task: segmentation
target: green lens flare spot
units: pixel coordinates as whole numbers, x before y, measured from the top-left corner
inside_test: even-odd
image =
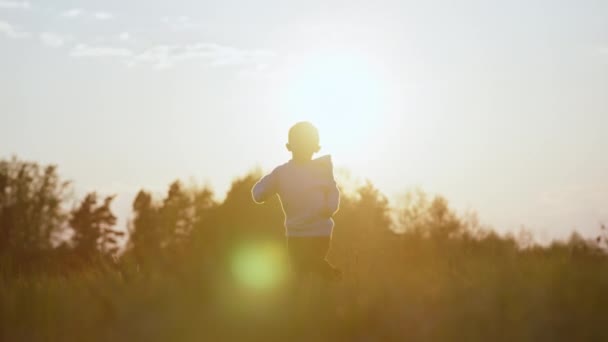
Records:
[[[243,245],[236,249],[233,255],[231,264],[232,272],[239,283],[249,288],[256,289],[266,289],[278,286],[284,278],[285,270],[281,248],[275,243],[267,243],[252,243]]]

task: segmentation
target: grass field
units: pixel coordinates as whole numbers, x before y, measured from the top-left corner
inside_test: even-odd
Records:
[[[260,206],[251,202],[250,189],[258,174],[236,179],[224,202],[211,202],[209,193],[181,188],[177,182],[171,185],[167,197],[160,202],[143,193],[135,201],[130,245],[117,260],[103,255],[93,259],[89,250],[63,245],[43,253],[33,264],[23,253],[4,253],[0,260],[0,341],[441,341],[608,341],[608,258],[605,235],[591,241],[574,234],[569,241],[539,247],[528,234],[501,236],[452,211],[442,197],[430,198],[420,192],[409,193],[399,207],[394,207],[369,183],[343,194],[329,259],[345,273],[341,282],[326,284],[313,278],[294,283],[286,262],[280,209],[276,200]],[[107,206],[96,207],[87,202],[93,213],[107,214]],[[79,209],[81,219],[88,212]]]
[[[501,341],[602,341],[608,338],[606,309],[608,305],[608,257],[569,245],[519,250],[503,240],[464,241],[435,241],[410,237],[398,238],[390,245],[365,250],[342,245],[337,235],[332,260],[346,271],[342,282],[319,289],[314,279],[297,292],[291,292],[289,281],[279,281],[267,287],[249,288],[231,273],[194,261],[187,265],[176,265],[170,269],[142,272],[123,264],[120,269],[98,269],[62,276],[32,276],[3,279],[0,285],[1,336],[3,341],[144,341],[296,340],[393,341],[416,340]]]

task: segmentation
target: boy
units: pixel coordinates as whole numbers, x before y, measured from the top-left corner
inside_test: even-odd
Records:
[[[292,159],[286,163],[277,167],[269,174],[256,183],[252,190],[253,199],[257,203],[261,203],[278,193],[284,213],[288,252],[291,266],[296,276],[303,276],[311,273],[316,274],[327,280],[338,280],[341,276],[341,272],[326,261],[326,256],[329,250],[334,222],[332,218],[339,208],[339,192],[334,179],[331,159],[329,155],[312,160],[312,156],[320,150],[318,131],[310,122],[299,122],[289,129],[287,148],[292,154]]]

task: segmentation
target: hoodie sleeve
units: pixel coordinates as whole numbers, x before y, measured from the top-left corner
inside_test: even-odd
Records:
[[[330,178],[330,182],[329,187],[327,194],[327,205],[330,212],[334,214],[339,210],[340,198],[340,193],[335,180],[333,172],[333,164],[330,156],[326,156],[328,157],[326,163],[328,164],[327,167]]]
[[[256,183],[252,189],[252,195],[254,202],[259,203],[263,203],[269,198],[277,193],[277,169],[265,176]]]
[[[334,180],[328,191],[327,196],[327,204],[329,211],[333,214],[334,214],[339,210],[340,198],[340,193],[336,183],[335,180]]]

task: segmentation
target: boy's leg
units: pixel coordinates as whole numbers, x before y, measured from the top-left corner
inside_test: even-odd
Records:
[[[327,256],[331,246],[331,237],[318,237],[314,239],[315,259],[315,268],[314,272],[317,283],[316,284],[314,298],[318,306],[321,310],[317,311],[316,318],[322,322],[335,319],[338,310],[337,305],[341,286],[338,283],[342,276],[342,272],[327,260]]]
[[[290,268],[292,273],[295,278],[301,277],[310,272],[310,270],[307,266],[307,260],[306,250],[307,248],[305,238],[298,238],[288,237],[286,241],[287,241],[287,247],[289,263]]]
[[[306,282],[306,278],[310,277],[310,270],[307,266],[305,250],[306,252],[306,241],[299,238],[288,237],[286,240],[290,272],[291,296],[300,296],[301,293]]]
[[[325,314],[334,315],[336,289],[332,283],[341,278],[341,272],[326,260],[331,241],[331,237],[293,237],[287,239],[288,254],[292,273],[289,300],[291,310],[295,318],[294,322],[309,321],[313,317],[322,321]],[[319,314],[319,308],[323,309],[324,314]]]
[[[288,255],[294,281],[298,282],[302,282],[312,274],[319,276],[326,281],[332,281],[339,280],[342,274],[341,271],[328,262],[326,258],[331,244],[331,237],[322,236],[320,237],[295,237],[287,238]]]
[[[331,244],[331,236],[325,237],[315,237],[315,273],[321,276],[324,280],[328,281],[332,281],[341,280],[342,272],[327,260],[327,255],[329,251]]]
[[[287,249],[291,271],[289,295],[290,308],[297,317],[297,321],[307,320],[314,310],[318,297],[315,293],[315,282],[311,260],[311,242],[309,238],[303,237],[287,237]]]

